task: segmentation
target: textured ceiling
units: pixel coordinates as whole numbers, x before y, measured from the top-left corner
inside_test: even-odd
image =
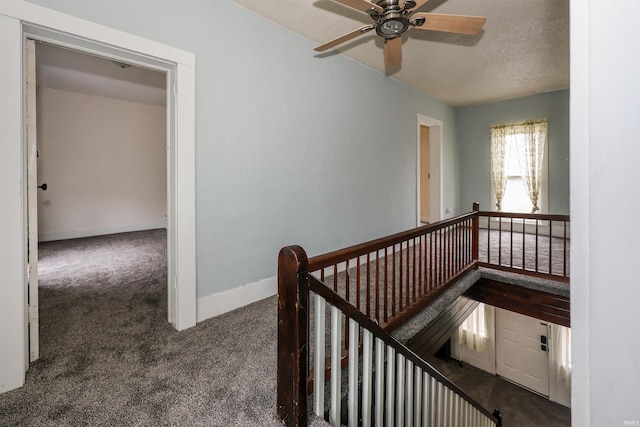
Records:
[[[381,40],[373,31],[331,50],[320,54],[309,49],[308,55],[321,62],[327,56],[342,54],[454,106],[466,106],[556,90],[569,87],[569,0],[429,0],[419,11],[467,15],[485,16],[488,22],[478,35],[468,36],[411,29],[403,35],[403,60],[401,66],[385,69]],[[54,88],[157,105],[165,105],[165,74],[137,67],[121,69],[108,60],[38,42],[37,48],[38,84]],[[331,0],[234,0],[240,4],[320,44],[372,22],[369,16]]]
[[[485,16],[488,20],[483,30],[475,36],[468,36],[411,29],[403,35],[403,60],[401,65],[390,69],[385,69],[381,40],[373,31],[344,44],[335,50],[319,54],[310,49],[309,54],[321,61],[326,56],[342,54],[449,104],[455,106],[466,106],[562,89],[569,87],[569,0],[430,0],[418,11],[464,15]],[[372,22],[369,16],[331,0],[234,0],[238,3],[320,44]]]

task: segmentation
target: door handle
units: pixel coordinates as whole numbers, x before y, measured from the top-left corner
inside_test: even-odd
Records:
[[[48,184],[44,183],[43,184],[38,186],[37,188],[42,189],[44,191],[46,191],[48,186],[46,185]]]

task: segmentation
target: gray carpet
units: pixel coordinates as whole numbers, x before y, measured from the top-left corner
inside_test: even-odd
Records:
[[[264,426],[279,425],[275,419],[276,395],[276,349],[277,301],[273,297],[199,324],[188,331],[177,332],[167,323],[165,230],[150,231],[40,244],[40,284],[41,358],[28,370],[25,387],[0,395],[0,426],[163,425],[236,426]]]

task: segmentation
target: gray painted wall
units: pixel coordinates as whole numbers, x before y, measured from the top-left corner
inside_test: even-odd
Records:
[[[517,122],[541,118],[548,118],[548,212],[556,214],[569,214],[569,90],[559,91],[471,107],[459,108],[457,114],[457,130],[460,167],[461,204],[463,210],[469,210],[474,201],[479,201],[482,210],[494,210],[491,197],[490,158],[490,126],[502,123]]]
[[[341,56],[315,58],[312,49],[315,43],[246,10],[230,0],[203,1],[118,1],[32,0],[35,3],[196,53],[196,134],[197,262],[198,298],[276,275],[276,255],[283,245],[299,243],[312,255],[413,227],[416,221],[416,113],[444,121],[444,207],[459,213],[458,154],[455,144],[455,109]],[[391,104],[394,110],[378,107]]]

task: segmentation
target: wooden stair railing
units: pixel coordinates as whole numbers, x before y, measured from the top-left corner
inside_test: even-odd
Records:
[[[477,267],[473,249],[478,221],[478,213],[472,212],[460,216],[321,255],[309,259],[309,270],[347,301],[366,315],[375,320],[387,330],[395,329],[440,295],[445,289],[469,271]]]
[[[478,211],[480,225],[477,237],[479,252],[477,258],[479,266],[569,283],[570,216],[553,214],[534,214],[480,211],[478,205],[474,203],[474,211]]]
[[[518,214],[480,211],[478,203],[474,203],[472,212],[450,219],[308,259],[303,249],[297,246],[285,248],[280,252],[278,272],[278,416],[287,425],[306,425],[308,389],[325,385],[325,376],[337,375],[345,365],[357,359],[351,355],[353,345],[358,356],[368,351],[363,338],[370,333],[383,331],[387,334],[417,313],[468,272],[480,266],[569,282],[568,255],[569,217],[565,215]],[[336,356],[331,358],[332,369],[324,367],[324,333],[317,335],[318,343],[309,342],[309,326],[326,322],[323,318],[310,320],[310,311],[324,311],[322,304],[309,310],[309,292],[314,294],[315,301],[327,301],[346,327],[338,333],[338,345],[332,348]],[[398,349],[383,339],[384,344],[399,354],[415,368],[431,372],[414,359],[413,352]],[[312,344],[319,354],[313,354],[314,370],[309,369],[309,350]],[[501,419],[497,417],[486,423],[499,425]],[[543,246],[545,239],[548,244],[546,253]],[[519,259],[516,249],[523,249]],[[311,371],[317,380],[310,378]],[[391,408],[382,411],[387,415]],[[319,280],[309,274],[319,275]],[[494,239],[498,249],[492,246]],[[392,362],[384,361],[386,367]]]
[[[308,272],[308,261],[304,250],[298,246],[282,248],[279,256],[278,339],[278,380],[277,415],[286,426],[305,426],[307,422],[307,401],[308,349],[313,348],[314,373],[313,412],[322,418],[327,410],[331,425],[337,426],[344,422],[349,426],[388,425],[421,425],[424,420],[435,426],[459,425],[472,426],[501,426],[501,416],[499,411],[490,412],[414,353],[396,340],[387,331]],[[347,337],[342,331],[343,323],[348,325],[347,414],[341,415],[341,407],[343,386],[341,360],[343,345]],[[330,311],[330,351],[331,375],[329,383],[329,399],[325,403],[325,312]],[[309,332],[310,294],[313,295],[314,330],[312,343]],[[361,359],[362,375],[358,373]]]

